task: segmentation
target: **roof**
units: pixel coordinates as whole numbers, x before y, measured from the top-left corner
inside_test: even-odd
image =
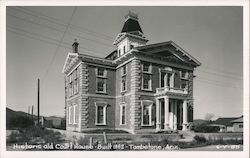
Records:
[[[143,32],[140,26],[138,21],[134,19],[130,18],[124,23],[121,33],[125,32],[129,32],[140,31],[142,34]]]
[[[196,66],[200,66],[201,64],[200,62],[188,53],[175,43],[172,41],[168,41],[166,42],[162,42],[148,45],[137,47],[136,48],[137,50],[142,51],[146,51],[151,49],[152,48],[160,48],[166,46],[170,46],[170,45],[174,47],[175,47],[175,49],[179,51],[180,53],[181,51],[181,56],[178,57],[183,58],[185,55],[189,60],[193,61]]]
[[[230,122],[235,123],[243,123],[243,117],[241,117],[232,121]]]
[[[230,118],[219,118],[211,123],[212,124],[216,124],[221,125],[230,126],[233,124],[230,122],[234,120],[238,118],[232,117]]]

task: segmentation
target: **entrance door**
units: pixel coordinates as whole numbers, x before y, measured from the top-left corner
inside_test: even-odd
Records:
[[[183,118],[182,120],[183,113],[182,102],[178,101],[177,104],[177,129],[179,130],[183,129],[182,128]]]
[[[160,103],[161,103],[160,106],[160,112],[161,116],[160,114],[161,122],[161,129],[164,129],[165,116],[164,112],[165,114],[165,103],[163,99]]]

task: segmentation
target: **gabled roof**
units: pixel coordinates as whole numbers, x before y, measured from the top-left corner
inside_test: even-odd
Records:
[[[219,118],[211,123],[212,124],[223,125],[227,126],[231,126],[233,124],[230,122],[238,118],[234,117],[231,117],[229,118]]]
[[[243,123],[243,117],[241,117],[237,119],[230,121],[233,123]]]
[[[172,41],[166,41],[168,42],[164,42],[152,44],[138,47],[134,48],[136,49],[143,52],[152,52],[153,48],[157,53],[157,49],[164,49],[168,47],[168,46],[172,46],[174,47],[176,51],[172,53],[172,54],[178,58],[183,61],[189,59],[187,60],[194,62],[192,63],[196,65],[194,66],[200,66],[201,64],[200,62],[188,53],[175,43]]]
[[[121,29],[121,33],[126,32],[127,33],[129,32],[140,31],[142,34],[143,32],[140,26],[138,21],[134,19],[130,18],[124,23],[122,30]]]

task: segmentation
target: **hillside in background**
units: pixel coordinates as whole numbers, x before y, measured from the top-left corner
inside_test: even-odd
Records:
[[[32,119],[32,115],[22,111],[15,111],[11,109],[6,107],[6,129],[13,129],[24,128],[33,124],[37,119],[37,115],[33,115],[33,122]],[[47,120],[53,120],[54,123],[55,121],[57,125],[61,122],[59,121],[64,119],[65,118],[58,116],[47,116],[49,117],[40,116],[40,118],[45,118]]]

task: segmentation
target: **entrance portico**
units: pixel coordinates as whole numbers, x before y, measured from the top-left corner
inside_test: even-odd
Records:
[[[160,97],[156,97],[156,131],[178,130],[182,129],[183,131],[187,130],[188,120],[188,115],[187,100],[176,99],[174,98],[170,98],[167,96],[164,96]]]

